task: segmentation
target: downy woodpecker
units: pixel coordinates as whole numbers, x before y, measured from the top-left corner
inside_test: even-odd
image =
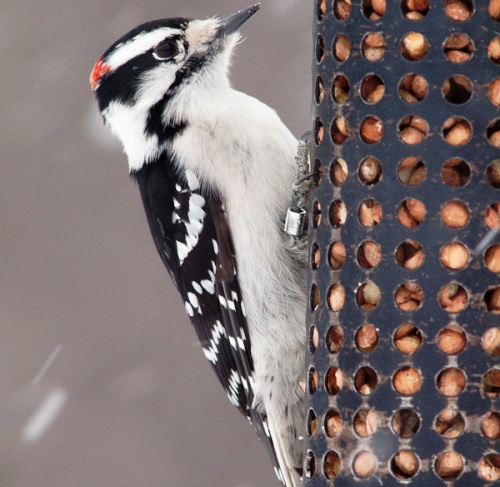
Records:
[[[258,4],[221,19],[215,18],[200,20],[174,18],[152,21],[136,27],[113,44],[95,64],[90,80],[104,121],[123,144],[132,178],[137,182],[156,247],[180,294],[207,358],[211,363],[231,402],[250,420],[271,456],[278,478],[288,487],[299,487],[302,472],[305,429],[303,394],[305,339],[305,241],[283,232],[284,215],[293,198],[292,186],[297,176],[296,154],[298,142],[273,110],[258,100],[231,88],[228,75],[231,54],[240,39],[238,29],[260,8]]]

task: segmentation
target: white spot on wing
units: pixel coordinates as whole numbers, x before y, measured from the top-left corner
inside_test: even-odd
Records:
[[[189,292],[188,291],[187,296],[193,308],[198,308],[199,306],[198,298],[197,297],[194,293]]]
[[[185,308],[188,315],[188,316],[192,317],[194,316],[194,312],[192,307],[190,303],[186,301],[185,304]]]
[[[213,282],[208,280],[202,280],[200,283],[203,288],[208,292],[213,295],[215,291],[215,287]]]
[[[218,298],[220,303],[223,307],[227,309],[227,302],[225,298],[223,296],[219,295]]]
[[[204,291],[203,290],[201,286],[196,282],[194,281],[190,284],[192,284],[192,286],[195,290],[197,292],[200,294]]]
[[[189,252],[187,245],[177,240],[176,245],[177,253],[179,260],[181,266]]]

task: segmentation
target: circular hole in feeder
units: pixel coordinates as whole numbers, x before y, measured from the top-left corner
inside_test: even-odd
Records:
[[[373,281],[368,281],[360,286],[357,291],[356,296],[356,300],[357,304],[362,310],[366,311],[370,311],[376,308],[380,301],[381,297],[381,293],[379,288]]]
[[[464,389],[466,385],[466,378],[463,372],[459,369],[455,367],[450,367],[441,371],[437,377],[436,381],[438,390],[444,395],[448,397],[453,397],[459,395]]]
[[[382,256],[381,249],[378,243],[371,241],[365,241],[359,246],[357,253],[357,260],[360,266],[365,269],[371,269],[379,265]]]
[[[326,45],[325,42],[324,37],[320,34],[318,34],[316,42],[316,59],[318,63],[320,63],[324,60],[325,56]]]
[[[386,47],[386,43],[384,38],[381,33],[368,33],[363,39],[361,47],[363,57],[368,61],[375,62],[381,60],[385,53]]]
[[[419,371],[411,366],[406,366],[401,368],[394,374],[392,383],[395,390],[402,395],[409,396],[414,394],[419,391],[422,385],[422,377]]]
[[[496,398],[500,397],[500,369],[491,369],[485,373],[482,379],[482,389],[486,397],[492,398]]]
[[[324,90],[324,83],[320,75],[316,78],[315,89],[315,100],[317,104],[319,104],[323,101],[325,93]]]
[[[416,186],[420,184],[425,180],[427,173],[427,168],[424,162],[418,157],[407,157],[400,162],[397,171],[398,177],[402,184],[409,186]]]
[[[334,144],[338,145],[342,145],[347,139],[349,135],[349,127],[346,118],[342,116],[336,117],[333,121],[331,129],[331,134]]]
[[[457,188],[462,187],[469,183],[471,176],[471,169],[469,165],[465,160],[458,157],[456,157],[447,160],[443,165],[441,171],[441,179],[448,186]]]
[[[461,22],[468,21],[472,16],[474,12],[474,4],[473,0],[445,0],[444,9],[445,15],[450,19],[454,21]]]
[[[367,353],[368,352],[372,352],[377,347],[379,339],[379,335],[377,330],[374,325],[370,324],[363,325],[356,331],[355,338],[356,347],[357,347],[359,351]]]
[[[491,40],[488,46],[487,52],[488,56],[495,64],[499,64],[500,62],[500,36],[497,36]]]
[[[317,422],[316,415],[313,409],[309,409],[307,421],[307,425],[308,435],[310,437],[314,435],[316,431],[317,427]]]
[[[399,94],[401,98],[408,103],[417,103],[423,100],[427,96],[428,90],[428,84],[426,80],[423,76],[414,73],[410,73],[402,78],[399,85]]]
[[[378,75],[374,74],[369,74],[362,80],[360,90],[361,96],[367,103],[372,104],[378,103],[383,97],[385,92],[385,85],[382,79]]]
[[[333,6],[333,10],[335,18],[342,21],[347,19],[350,15],[351,11],[351,0],[334,0]]]
[[[409,145],[415,145],[421,143],[427,136],[429,129],[427,122],[419,116],[413,115],[409,115],[400,120],[398,127],[398,136],[403,142]]]
[[[500,118],[498,118],[489,123],[489,124],[487,128],[486,135],[489,142],[492,146],[496,147],[500,147]]]
[[[322,175],[323,171],[322,166],[320,160],[316,158],[314,162],[313,172],[314,174],[312,178],[313,185],[316,187],[320,185],[322,179]]]
[[[423,248],[418,242],[411,240],[406,240],[399,245],[396,250],[396,260],[399,265],[405,269],[412,270],[419,268],[423,264],[425,257],[425,253]]]
[[[422,33],[416,32],[410,32],[404,36],[402,40],[400,45],[400,49],[402,56],[406,59],[410,61],[419,61],[423,59],[427,54],[429,50],[429,43],[426,37]]]
[[[463,63],[469,61],[473,54],[474,50],[474,46],[471,39],[466,34],[460,33],[456,33],[447,37],[443,45],[443,48],[445,56],[450,62],[457,63]]]
[[[376,373],[374,369],[367,366],[359,368],[354,377],[354,382],[356,389],[360,394],[364,395],[368,395],[372,394],[375,390],[378,384],[378,378]]]
[[[315,141],[316,145],[322,144],[321,143],[324,137],[324,128],[323,123],[319,117],[317,117],[315,121],[314,131]]]
[[[313,353],[317,350],[319,342],[319,334],[316,326],[312,324],[310,325],[309,334],[309,349],[311,353]]]
[[[470,212],[468,207],[463,201],[459,200],[451,200],[446,202],[441,209],[440,216],[442,223],[446,226],[450,228],[456,229],[464,227],[469,222],[470,216]]]
[[[345,302],[345,289],[341,284],[337,282],[330,287],[328,291],[328,296],[327,298],[329,307],[332,311],[336,312],[340,311],[343,307]]]
[[[491,229],[500,229],[500,201],[492,204],[486,209],[485,220],[486,225]]]
[[[314,476],[315,472],[315,466],[316,460],[314,454],[311,450],[307,450],[306,461],[306,466],[305,473],[306,477],[310,479]]]
[[[488,12],[491,19],[498,22],[500,21],[500,0],[490,0],[488,8]]]
[[[486,437],[491,440],[496,440],[500,438],[500,413],[492,411],[484,415],[481,419],[480,427],[482,434]]]
[[[312,270],[316,270],[319,266],[321,257],[321,254],[319,246],[316,242],[314,242],[312,247],[311,254],[311,266]]]
[[[465,268],[469,261],[470,257],[469,251],[466,246],[459,242],[450,242],[441,247],[440,252],[439,258],[441,265],[445,268],[449,270],[461,270]]]
[[[341,242],[337,241],[332,243],[330,247],[329,254],[329,263],[333,270],[339,270],[344,265],[346,257],[346,253],[345,246]]]
[[[488,167],[486,173],[486,179],[488,183],[496,189],[500,189],[500,158],[491,162]]]
[[[500,272],[500,244],[494,244],[489,247],[485,253],[484,258],[484,262],[487,268],[491,271],[496,273]]]
[[[362,5],[362,11],[365,17],[370,20],[374,21],[378,20],[385,14],[387,5],[386,4],[386,0],[363,0]]]
[[[443,95],[447,101],[453,104],[463,104],[467,102],[470,98],[472,94],[472,84],[470,80],[466,77],[461,75],[453,75],[444,82],[442,90]]]
[[[468,294],[465,288],[460,284],[455,282],[451,282],[441,288],[438,294],[438,301],[441,307],[446,311],[450,313],[456,313],[461,311],[467,306],[468,302]]]
[[[369,451],[360,451],[355,456],[352,464],[352,468],[355,476],[361,479],[366,479],[371,477],[374,473],[377,467],[377,459],[373,453]]]
[[[321,204],[316,199],[313,204],[312,219],[312,226],[317,229],[321,221]]]
[[[451,116],[443,123],[442,130],[442,136],[447,143],[453,146],[461,146],[467,144],[470,140],[472,136],[472,126],[470,122],[463,117],[457,116]]]
[[[311,311],[315,311],[319,305],[319,290],[316,284],[313,283],[311,286],[310,293],[310,307]]]
[[[500,480],[500,455],[494,451],[483,456],[479,462],[478,467],[478,474],[480,478],[488,482],[495,482]]]
[[[487,96],[490,102],[495,105],[495,106],[500,107],[500,78],[496,78],[490,82],[487,93]]]
[[[483,349],[488,355],[495,356],[500,356],[500,327],[492,327],[487,330],[483,333],[481,340],[481,345]]]
[[[444,353],[448,355],[455,355],[462,352],[465,348],[467,344],[467,336],[464,330],[460,326],[456,325],[448,325],[439,331],[437,339],[437,344],[440,350]]]
[[[335,75],[333,82],[333,86],[332,93],[334,101],[339,104],[342,104],[346,102],[349,96],[350,91],[350,87],[349,82],[346,76],[342,75]]]
[[[377,117],[373,115],[369,115],[363,119],[360,125],[360,136],[362,140],[366,143],[370,145],[378,143],[382,139],[384,132],[384,126],[382,121]]]
[[[489,312],[496,315],[500,313],[500,286],[494,286],[487,290],[484,296],[484,300],[487,308]]]
[[[344,332],[342,328],[338,325],[334,325],[329,328],[327,333],[326,342],[328,350],[332,353],[338,353],[342,347],[344,342]]]
[[[334,39],[332,46],[332,51],[334,59],[339,62],[344,62],[350,57],[351,46],[349,38],[344,34],[338,34]]]
[[[414,409],[408,408],[402,408],[395,413],[392,418],[391,423],[392,428],[397,435],[403,438],[410,438],[414,436],[418,431],[420,427],[420,417]]]
[[[366,227],[373,227],[379,224],[382,217],[382,209],[381,205],[377,201],[372,198],[368,198],[361,203],[358,212],[358,217],[360,224]]]
[[[327,10],[326,4],[326,0],[318,0],[316,12],[318,21],[322,21],[324,17],[326,14],[326,8]]]
[[[377,417],[376,413],[372,409],[364,408],[357,411],[353,419],[353,424],[354,430],[358,436],[363,437],[367,437],[372,435],[376,431],[377,427]]]
[[[328,371],[326,375],[325,385],[327,391],[330,395],[334,395],[338,394],[343,387],[344,383],[343,372],[337,367],[331,367]]]
[[[401,5],[401,10],[403,14],[406,18],[410,20],[417,21],[423,19],[427,14],[429,10],[429,0],[402,0]]]
[[[339,474],[341,470],[341,462],[340,457],[338,453],[334,451],[329,451],[326,455],[324,459],[323,466],[323,473],[327,479],[332,479],[336,478]]]
[[[412,451],[406,450],[401,450],[393,456],[390,462],[390,469],[392,474],[397,478],[403,480],[408,480],[415,476],[419,470],[420,464],[418,457]]]
[[[330,167],[330,177],[331,181],[335,186],[339,186],[343,185],[347,178],[348,173],[348,169],[346,161],[342,158],[336,158],[332,163]]]
[[[393,338],[395,347],[401,352],[410,355],[412,355],[421,347],[423,338],[422,339],[422,334],[418,327],[412,324],[406,324],[400,326],[396,331]]]
[[[316,392],[318,384],[318,374],[315,368],[311,367],[309,370],[308,379],[309,389],[309,393],[312,395]]]
[[[443,437],[449,439],[455,439],[463,433],[465,426],[465,421],[463,416],[458,410],[447,408],[440,412],[435,421],[434,426],[436,432]]]
[[[458,478],[462,474],[464,466],[463,459],[457,452],[453,451],[447,451],[438,455],[435,461],[434,466],[435,471],[438,476],[445,481],[452,481]]]
[[[332,226],[337,228],[341,226],[345,223],[347,215],[347,210],[346,206],[344,202],[340,200],[336,200],[331,203],[329,215],[330,217],[330,222]]]
[[[422,288],[418,284],[414,282],[405,282],[398,287],[395,293],[395,302],[398,307],[403,311],[412,312],[418,309],[422,306],[424,300],[424,296]]]
[[[369,185],[373,185],[379,182],[382,176],[382,165],[378,159],[372,156],[367,156],[362,160],[360,164],[358,173],[360,181],[364,184]]]
[[[332,438],[336,437],[340,433],[342,426],[342,419],[340,413],[335,409],[329,409],[325,416],[325,421],[324,425],[325,431],[328,437]]]

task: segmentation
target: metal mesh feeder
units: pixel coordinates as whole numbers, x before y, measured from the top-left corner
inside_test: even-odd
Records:
[[[360,2],[315,0],[314,124],[312,158],[317,174],[310,215],[309,330],[307,388],[309,403],[307,417],[309,441],[304,480],[305,486],[342,485],[482,485],[500,480],[500,417],[498,399],[500,395],[500,283],[500,247],[497,231],[500,227],[500,0],[485,0],[364,0]]]

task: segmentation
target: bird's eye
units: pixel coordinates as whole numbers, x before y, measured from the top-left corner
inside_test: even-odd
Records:
[[[154,49],[154,53],[156,58],[163,60],[170,59],[176,55],[178,51],[177,44],[172,41],[163,41],[157,45]]]

